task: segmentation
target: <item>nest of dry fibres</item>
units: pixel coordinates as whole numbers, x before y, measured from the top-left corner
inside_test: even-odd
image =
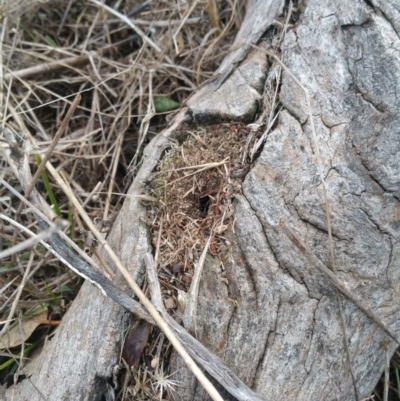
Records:
[[[194,268],[211,235],[209,251],[216,256],[222,251],[224,234],[227,230],[234,231],[234,221],[232,201],[234,195],[240,191],[242,181],[251,166],[247,151],[258,137],[258,133],[241,124],[220,124],[205,128],[184,129],[186,138],[182,143],[171,148],[160,162],[154,179],[150,186],[150,192],[158,201],[149,209],[148,216],[153,243],[157,251],[157,257],[161,272],[175,278],[178,289],[186,290],[191,281]]]

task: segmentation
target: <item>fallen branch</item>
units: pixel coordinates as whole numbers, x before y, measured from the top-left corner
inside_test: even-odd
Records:
[[[193,337],[173,319],[168,315],[163,306],[158,282],[154,277],[153,273],[155,268],[154,259],[149,253],[146,257],[146,264],[149,276],[149,284],[152,295],[152,301],[179,340],[185,347],[190,355],[213,377],[229,392],[239,401],[264,401],[257,395],[236,376],[219,358]],[[143,319],[152,324],[156,324],[154,320],[141,304],[136,301],[87,263],[78,255],[67,246],[62,238],[58,235],[54,235],[49,238],[48,244],[42,242],[44,246],[54,254],[59,260],[78,274],[91,282],[96,286],[108,297],[139,318]],[[37,216],[40,227],[44,230],[53,225],[45,216],[32,205],[34,212]],[[34,236],[36,235],[24,227],[19,228],[29,235]],[[20,199],[26,202],[21,195],[17,193]]]
[[[48,241],[61,261],[77,273],[95,284],[103,293],[135,315],[153,324],[157,324],[167,337],[193,373],[209,394],[213,400],[223,400],[215,388],[194,362],[193,358],[197,361],[232,394],[239,400],[262,401],[259,397],[225,366],[221,360],[209,351],[174,321],[168,314],[160,315],[122,264],[119,259],[89,218],[78,201],[60,176],[48,162],[46,166],[69,198],[99,242],[105,249],[125,279],[148,311],[147,313],[141,305],[124,292],[102,274],[94,269],[80,258],[77,254],[66,246],[63,240],[57,235],[52,235]],[[7,153],[9,161],[15,164],[14,171],[24,188],[28,188],[31,175],[26,154],[22,146],[17,150],[18,146],[23,144],[14,142],[10,144],[19,152]],[[53,224],[40,210],[37,218],[41,229],[45,230]],[[33,188],[31,200],[42,208],[43,200],[38,192]],[[10,130],[8,139],[11,140],[12,134]],[[150,264],[148,255],[145,263]]]

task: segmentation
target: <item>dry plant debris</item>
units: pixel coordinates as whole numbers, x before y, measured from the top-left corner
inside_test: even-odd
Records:
[[[234,230],[233,206],[231,202],[234,194],[240,191],[240,184],[250,168],[250,162],[246,155],[247,143],[250,139],[255,142],[260,135],[254,135],[251,129],[241,124],[220,124],[205,128],[203,127],[193,128],[187,127],[182,130],[186,137],[182,144],[174,146],[168,151],[160,162],[154,179],[150,186],[150,193],[159,200],[158,206],[151,205],[148,214],[148,221],[151,226],[152,240],[158,254],[158,263],[164,273],[177,279],[176,285],[179,289],[186,290],[191,281],[194,266],[198,261],[210,236],[212,237],[209,249],[212,254],[217,255],[224,250],[224,232],[229,229]]]
[[[165,127],[170,118],[168,114],[175,108],[182,105],[198,86],[210,78],[225,56],[241,24],[246,5],[234,0],[215,0],[215,8],[209,9],[209,1],[167,1],[110,0],[105,3],[145,34],[145,39],[121,18],[94,3],[71,0],[36,1],[4,0],[0,5],[0,112],[2,126],[20,134],[31,150],[30,162],[33,173],[48,149],[73,98],[81,92],[82,100],[51,156],[50,161],[70,185],[90,216],[106,224],[117,214],[132,179],[144,147],[151,138]],[[61,319],[83,281],[63,266],[40,245],[33,249],[0,261],[0,322],[12,318],[10,329],[21,324],[25,315],[43,305],[49,308],[48,319]],[[76,212],[51,176],[46,174],[37,187],[60,214],[71,222],[69,235],[84,246],[77,229],[84,228]],[[28,346],[40,344],[51,329],[42,325],[22,346],[2,351],[0,358],[0,383],[12,377],[29,353]],[[19,200],[12,194],[0,186],[0,212],[36,232],[41,232],[34,217],[25,207],[18,216]],[[26,234],[5,222],[0,222],[0,248],[8,248],[27,239]],[[4,158],[0,156],[0,176],[20,192],[21,188]],[[0,132],[1,147],[7,147]],[[24,358],[14,358],[24,349]]]

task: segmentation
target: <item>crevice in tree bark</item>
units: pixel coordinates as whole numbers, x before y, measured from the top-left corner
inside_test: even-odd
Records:
[[[383,231],[385,230],[381,228],[379,224],[368,212],[365,208],[360,207],[360,211],[364,214],[371,223],[383,236],[388,235],[390,238],[391,234],[389,232]]]
[[[259,379],[260,372],[269,347],[272,345],[275,338],[275,335],[279,335],[276,331],[278,324],[279,316],[279,312],[281,305],[281,299],[279,295],[278,294],[279,299],[276,310],[275,315],[274,322],[274,326],[273,328],[269,330],[267,337],[264,344],[263,352],[257,364],[254,377],[253,382],[251,387],[254,388],[256,385]],[[272,340],[269,339],[272,337]]]
[[[240,252],[247,272],[253,286],[255,294],[255,300],[258,310],[258,303],[259,289],[252,270],[250,266],[251,266],[251,264],[246,255],[241,245],[241,240],[240,242],[235,234],[236,243]]]
[[[325,227],[317,225],[317,224],[310,221],[305,217],[301,215],[296,206],[293,203],[293,208],[295,209],[298,216],[301,221],[306,225],[308,225],[312,227],[319,232],[323,233],[326,237],[328,235],[328,231]],[[348,241],[348,239],[343,237],[343,238],[332,232],[332,238],[337,240],[340,241]]]
[[[371,171],[366,164],[366,161],[359,155],[360,156],[359,158],[363,167],[364,167],[367,173],[366,175],[376,184],[377,184],[380,189],[382,190],[383,194],[386,193],[393,195],[397,200],[396,195],[392,192],[391,191],[386,189],[382,183],[377,179],[376,179]]]
[[[371,1],[372,0],[363,0],[364,3],[371,8],[371,11],[374,11],[375,7]]]
[[[379,11],[381,15],[391,26],[399,39],[400,37],[398,31],[392,19],[396,17],[391,18],[391,16],[382,8],[381,3],[374,1],[376,2],[369,0],[364,0],[364,2],[368,5],[370,5],[376,14],[375,10],[379,10]],[[384,0],[382,1],[386,1],[388,0]]]
[[[318,300],[317,304],[313,313],[313,322],[311,332],[308,349],[306,354],[304,368],[308,374],[311,370],[312,364],[311,365],[308,370],[306,366],[306,361],[308,360],[308,356],[313,343],[314,331],[314,329],[316,325],[315,316],[320,304],[320,303],[326,296],[323,295],[320,300]],[[304,384],[303,382],[302,386]]]
[[[303,274],[299,270],[295,269],[292,272],[292,268],[286,267],[285,264],[280,261],[278,256],[275,251],[268,237],[266,230],[257,213],[254,209],[244,193],[243,192],[243,196],[256,217],[260,224],[267,243],[268,243],[270,251],[271,251],[278,266],[296,282],[301,285],[307,290],[308,298],[313,299],[319,301],[319,299],[312,295],[313,291],[309,288],[309,284],[304,279]]]
[[[389,236],[390,249],[388,261],[387,265],[385,269],[386,281],[388,285],[389,288],[392,288],[389,278],[388,273],[389,268],[392,262],[393,254],[393,239]]]

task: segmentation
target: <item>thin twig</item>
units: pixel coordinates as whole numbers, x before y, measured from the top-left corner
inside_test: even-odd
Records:
[[[9,256],[17,253],[34,246],[40,241],[46,240],[48,238],[56,232],[66,227],[66,223],[61,220],[57,220],[54,225],[55,226],[50,227],[46,230],[37,235],[36,238],[30,238],[0,252],[0,260]],[[0,218],[9,222],[12,220],[0,212]]]
[[[222,161],[220,162],[214,162],[206,164],[201,168],[194,172],[179,178],[175,180],[168,183],[168,185],[170,185],[183,179],[187,178],[191,176],[207,170],[210,169],[221,166],[227,163],[228,163],[229,156]]]
[[[20,298],[23,290],[27,281],[34,257],[34,252],[31,252],[28,264],[23,276],[16,295],[5,323],[1,331],[0,332],[0,338],[2,338],[5,333],[6,333],[8,329]],[[35,242],[39,242],[39,240]],[[1,255],[0,258],[1,260]]]
[[[197,315],[197,308],[199,287],[203,269],[207,253],[212,239],[212,235],[210,235],[198,262],[195,267],[195,272],[191,283],[190,288],[186,295],[186,306],[183,315],[182,319],[185,327],[189,332],[197,332],[197,327],[196,323]]]
[[[82,96],[78,94],[73,101],[61,124],[52,141],[37,170],[34,175],[30,184],[25,193],[26,198],[29,198],[36,183],[40,175],[44,169],[47,162],[50,158],[58,142],[65,130],[76,109],[79,104]],[[17,211],[17,217],[19,214]]]
[[[147,43],[154,49],[158,52],[162,51],[160,47],[156,44],[139,28],[127,17],[114,9],[99,1],[95,0],[88,0],[92,3],[96,5],[117,17],[129,26],[142,38],[143,42]]]
[[[111,247],[95,226],[73,193],[64,181],[58,172],[54,169],[50,163],[46,164],[49,171],[63,190],[67,196],[99,243],[104,248],[135,294],[149,312],[151,316],[170,341],[176,350],[182,357],[199,381],[205,388],[213,400],[218,400],[223,401],[215,388],[211,383],[204,375],[183,347],[163,318],[159,315],[157,311],[142,291]]]
[[[113,188],[115,184],[116,179],[115,179],[120,158],[122,150],[122,146],[124,137],[124,135],[120,133],[116,141],[114,152],[112,160],[112,169],[107,192],[106,200],[103,213],[103,220],[107,220],[111,201],[112,197]]]
[[[178,55],[180,54],[180,50],[178,46],[177,41],[176,39],[179,33],[189,16],[197,5],[198,1],[199,0],[194,0],[192,4],[188,10],[185,15],[182,19],[180,24],[173,35],[173,41],[175,48],[176,55]]]
[[[15,71],[10,71],[4,75],[4,80],[8,81],[14,78],[22,80],[34,77],[34,76],[52,73],[68,68],[84,65],[89,63],[91,57],[95,56],[102,57],[106,56],[117,48],[123,45],[128,41],[132,39],[130,37],[112,45],[100,49],[96,51],[89,52],[83,55],[67,57],[59,60],[46,62],[30,67]],[[95,86],[99,86],[109,79],[100,82]],[[44,107],[41,105],[34,108],[34,109]],[[76,93],[69,96],[76,96]]]

